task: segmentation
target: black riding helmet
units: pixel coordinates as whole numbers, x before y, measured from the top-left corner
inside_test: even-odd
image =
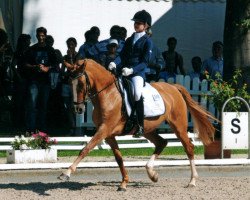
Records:
[[[144,10],[140,10],[142,11],[138,11],[137,14],[136,12],[132,20],[135,21],[146,23],[150,26],[151,26],[151,23],[152,19],[150,14],[146,11]]]

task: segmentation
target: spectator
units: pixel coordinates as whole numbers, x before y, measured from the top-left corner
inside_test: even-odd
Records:
[[[191,82],[194,78],[200,78],[198,79],[202,80],[202,74],[201,70],[202,62],[200,57],[198,56],[194,56],[196,57],[193,57],[191,61],[192,65],[193,71],[189,74]]]
[[[127,29],[124,27],[120,27],[120,39],[124,41],[126,40],[127,36]]]
[[[185,75],[185,72],[183,66],[183,59],[181,55],[175,51],[177,43],[177,39],[173,37],[169,37],[167,41],[168,50],[163,52],[162,53],[165,63],[165,67],[164,71],[160,73],[160,78],[162,78],[166,80],[171,77],[175,78],[175,77],[178,73],[178,69],[179,67],[180,74]]]
[[[75,132],[75,113],[73,107],[74,107],[73,102],[73,95],[72,86],[69,82],[69,78],[72,70],[74,70],[74,65],[76,61],[77,57],[77,52],[75,51],[77,44],[77,42],[75,38],[71,37],[69,38],[68,38],[66,42],[68,50],[66,56],[65,54],[63,58],[62,75],[62,93],[61,93],[63,100],[64,117],[65,115],[66,117],[66,121],[67,127],[69,130],[69,134],[74,136]]]
[[[13,95],[13,70],[11,66],[11,65],[13,54],[12,48],[9,42],[7,34],[4,29],[0,29],[0,88],[1,90],[0,91],[1,95],[7,96],[8,94],[9,96]]]
[[[8,37],[6,32],[4,32],[6,31],[0,28],[0,64],[4,63],[3,62],[3,59],[4,53],[7,49],[8,41]]]
[[[92,34],[91,35],[91,40],[93,44],[95,44],[99,42],[98,39],[100,35],[100,30],[97,26],[93,26],[93,28],[92,26],[90,30]]]
[[[59,81],[60,82],[59,78],[60,66],[62,64],[63,58],[61,51],[58,49],[54,49],[56,56],[56,64],[55,68],[51,69],[50,72],[51,89],[56,89],[58,85]],[[51,35],[47,35],[45,41],[48,46],[53,47],[54,43],[54,39]]]
[[[47,122],[49,123],[50,127],[56,126],[58,124],[62,121],[62,104],[59,102],[62,102],[61,95],[61,85],[60,74],[61,66],[63,59],[62,52],[58,49],[54,49],[56,57],[56,64],[54,68],[50,70],[49,75],[51,88],[48,103],[48,107]],[[47,35],[45,41],[48,46],[53,47],[54,43],[54,39],[52,35]]]
[[[93,31],[89,30],[85,32],[84,37],[85,35],[85,40],[84,44],[80,46],[77,57],[77,59],[81,59],[90,58],[91,56],[89,54],[88,50],[95,44],[93,40],[92,32]]]
[[[164,58],[163,60],[162,55],[160,51],[156,45],[154,43],[153,46],[151,58],[148,66],[146,70],[146,80],[147,82],[156,81],[158,80],[160,71],[163,69],[165,63],[164,62]],[[152,37],[152,30],[150,28],[147,30],[147,34],[150,36],[148,37]]]
[[[50,89],[50,83],[49,74],[50,70],[55,69],[57,63],[56,59],[56,55],[53,47],[47,45],[45,41],[47,35],[47,31],[45,27],[40,27],[36,29],[36,35],[38,42],[29,48],[26,55],[26,59],[25,65],[27,68],[29,73],[28,76],[28,103],[27,112],[26,131],[27,129],[26,135],[29,135],[34,132],[38,129],[42,131],[46,131],[46,122],[47,106],[49,97]]]
[[[107,70],[108,68],[108,66],[110,62],[113,62],[118,55],[117,51],[118,45],[118,41],[115,39],[111,39],[110,38],[109,43],[107,46],[107,50],[109,50],[101,55],[99,61],[100,59],[100,64],[106,68]]]
[[[107,46],[109,42],[110,39],[116,39],[118,42],[118,46],[117,51],[118,55],[121,51],[124,45],[124,40],[121,40],[121,31],[120,26],[116,25],[115,25],[111,27],[110,32],[110,38],[108,39],[103,40],[94,45],[90,48],[89,47],[88,52],[91,58],[98,62],[100,62],[99,59],[100,55],[101,55],[107,52]]]
[[[209,58],[204,61],[202,66],[202,70],[203,72],[207,71],[212,79],[216,79],[216,74],[219,73],[223,78],[223,43],[219,41],[217,41],[213,43],[212,48],[212,57]]]
[[[27,71],[25,67],[25,54],[27,51],[31,43],[31,36],[28,34],[21,34],[18,38],[16,49],[14,53],[12,64],[12,66],[15,66],[15,70],[14,87],[15,93],[13,98],[14,102],[14,113],[15,111],[14,118],[14,123],[16,127],[20,128],[24,128],[25,124],[26,103],[27,99],[27,80],[28,76],[27,75]]]

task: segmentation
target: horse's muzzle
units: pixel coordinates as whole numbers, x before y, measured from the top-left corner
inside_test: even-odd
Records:
[[[84,103],[80,103],[82,104],[78,104],[74,105],[74,111],[75,113],[79,113],[80,114],[85,112],[85,107]]]

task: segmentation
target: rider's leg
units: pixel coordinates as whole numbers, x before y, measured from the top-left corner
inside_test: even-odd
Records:
[[[136,116],[137,118],[138,128],[135,134],[135,137],[139,137],[143,135],[144,131],[144,107],[143,103],[142,92],[144,85],[144,79],[140,76],[134,76],[136,77],[132,77],[132,82],[134,86],[135,93],[134,96],[136,102],[135,103]]]
[[[143,135],[144,133],[144,110],[143,97],[141,97],[139,101],[136,102],[136,112],[138,127],[136,134],[135,132],[135,137],[139,137]]]

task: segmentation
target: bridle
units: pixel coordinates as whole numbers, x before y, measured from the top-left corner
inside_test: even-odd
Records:
[[[83,103],[91,101],[91,99],[95,98],[97,96],[103,91],[107,89],[109,87],[116,82],[116,78],[114,81],[107,85],[105,87],[98,91],[92,94],[91,91],[91,86],[89,77],[86,71],[85,70],[81,73],[80,73],[76,76],[72,78],[72,77],[70,78],[72,81],[77,79],[83,76],[85,76],[86,82],[84,91],[86,95],[85,94],[85,99],[83,101],[79,102],[74,102],[74,106],[75,105],[83,104]]]

